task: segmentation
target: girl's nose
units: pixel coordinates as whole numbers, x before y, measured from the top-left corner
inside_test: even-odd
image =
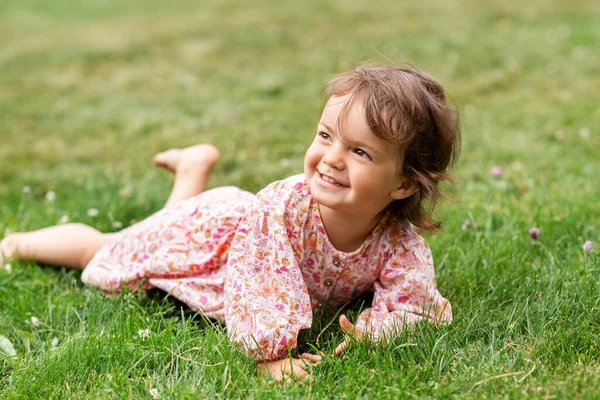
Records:
[[[345,165],[344,164],[343,156],[339,150],[330,150],[325,154],[323,158],[323,162],[330,167],[339,170],[343,170]]]

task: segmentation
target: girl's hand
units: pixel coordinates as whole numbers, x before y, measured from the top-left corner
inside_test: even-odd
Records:
[[[347,335],[343,342],[338,345],[335,350],[335,355],[340,356],[348,347],[352,340],[360,340],[365,333],[362,329],[357,328],[348,320],[346,316],[342,314],[340,317],[339,322],[341,327]]]
[[[321,356],[315,354],[303,353],[301,359],[293,358],[289,358],[273,361],[260,361],[256,363],[256,368],[259,374],[263,376],[271,376],[275,382],[280,382],[285,378],[290,378],[292,375],[299,379],[305,379],[311,375],[307,371],[307,367],[318,364],[321,360]]]

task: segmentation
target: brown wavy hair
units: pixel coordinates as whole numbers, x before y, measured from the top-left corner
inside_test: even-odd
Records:
[[[361,101],[364,107],[367,124],[375,135],[398,148],[399,173],[409,179],[418,190],[407,198],[393,201],[387,208],[398,221],[407,221],[420,230],[439,230],[441,223],[433,220],[432,213],[436,203],[443,195],[438,186],[443,181],[453,182],[453,178],[448,170],[457,160],[460,150],[460,131],[458,113],[447,102],[444,90],[433,77],[406,64],[386,65],[373,65],[369,64],[358,67],[352,71],[335,76],[325,87],[328,92],[328,97],[350,95],[350,100],[343,106],[338,123],[342,124],[354,101]],[[343,132],[343,126],[339,126],[339,132]]]

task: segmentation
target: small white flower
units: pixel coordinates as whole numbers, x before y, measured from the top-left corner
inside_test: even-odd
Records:
[[[116,229],[121,229],[123,226],[122,222],[118,221],[113,221],[112,223],[112,227]]]
[[[133,189],[131,185],[127,184],[119,190],[119,193],[121,197],[128,198],[132,193]]]
[[[280,160],[280,166],[284,167],[288,167],[291,163],[289,159],[285,158],[284,158]]]
[[[32,316],[31,319],[31,323],[33,327],[37,327],[41,324],[40,323],[39,319],[34,316]]]
[[[12,343],[5,337],[1,335],[0,336],[0,355],[4,355],[9,357],[13,357],[17,356],[17,354]]]
[[[28,186],[24,186],[23,189],[23,193],[25,194],[29,194],[31,192],[31,188]]]
[[[57,339],[59,338],[54,338],[51,343],[51,349],[54,350],[58,347],[59,340]]]
[[[47,201],[52,202],[56,199],[56,195],[54,191],[48,191],[45,197]]]
[[[96,208],[91,208],[87,211],[87,215],[90,217],[94,217],[98,216],[99,212]]]
[[[58,221],[57,224],[65,224],[69,222],[69,217],[67,215],[63,215]]]
[[[4,271],[5,269],[6,273],[10,274],[12,272],[12,268],[11,264],[6,264],[4,267]]]
[[[580,138],[585,140],[589,139],[590,135],[590,132],[588,128],[586,127],[579,129],[579,134]]]
[[[505,190],[507,189],[509,185],[508,184],[505,180],[499,180],[501,181],[497,181],[495,187],[501,190]]]
[[[151,388],[149,391],[150,396],[155,399],[159,398],[160,396],[158,389],[154,388]]]
[[[146,338],[147,337],[150,335],[150,331],[149,329],[145,329],[143,330],[138,330],[138,336],[142,338]]]

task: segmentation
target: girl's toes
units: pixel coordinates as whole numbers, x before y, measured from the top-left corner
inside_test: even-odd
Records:
[[[6,262],[11,258],[12,258],[15,252],[17,244],[15,234],[11,234],[4,238],[0,243],[0,265],[2,265]]]
[[[153,163],[157,166],[158,166],[162,167],[166,165],[166,152],[159,152],[161,153],[157,153],[153,158]]]
[[[180,157],[179,155],[179,151],[174,149],[158,153],[154,156],[153,161],[154,164],[159,167],[164,168],[171,171],[175,171]]]

